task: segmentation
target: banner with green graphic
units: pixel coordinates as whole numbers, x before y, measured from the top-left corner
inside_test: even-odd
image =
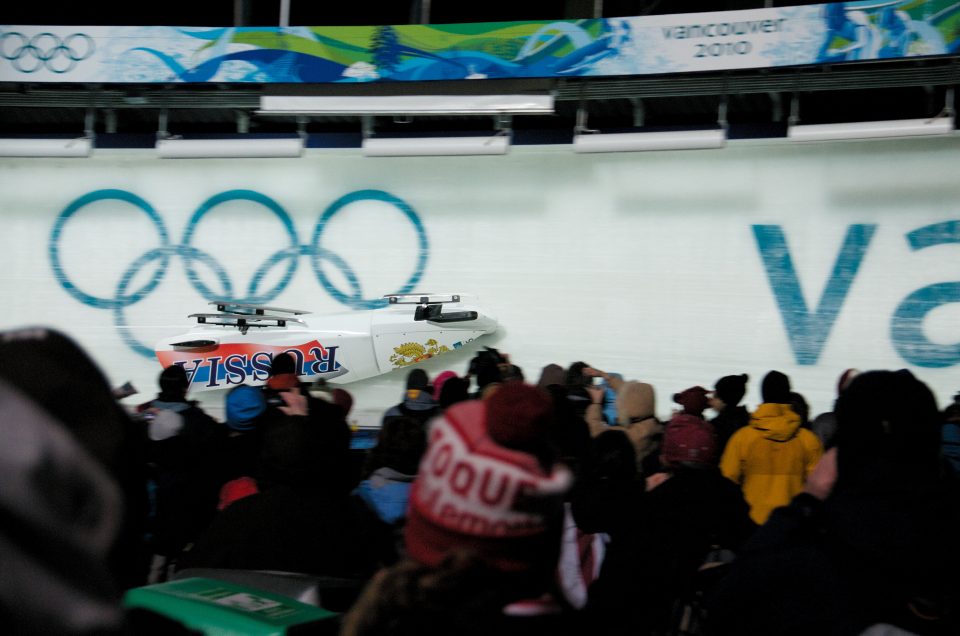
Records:
[[[957,54],[960,49],[960,3],[955,0],[876,0],[738,11],[598,19],[433,25],[395,25],[348,27],[104,27],[0,26],[0,82],[192,83],[329,83],[524,78],[599,77],[774,67]]]

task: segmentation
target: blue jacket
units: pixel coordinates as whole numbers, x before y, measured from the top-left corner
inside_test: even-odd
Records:
[[[410,491],[415,475],[406,475],[388,467],[382,467],[373,472],[370,478],[362,481],[357,487],[355,492],[378,516],[381,520],[388,524],[393,525],[405,519],[408,500]]]

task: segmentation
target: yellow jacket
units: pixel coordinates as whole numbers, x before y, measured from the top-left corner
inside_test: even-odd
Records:
[[[785,404],[764,403],[752,414],[750,425],[739,429],[729,440],[721,458],[720,469],[724,476],[740,485],[750,509],[750,516],[757,524],[763,524],[774,509],[788,504],[795,495],[801,492],[807,477],[819,460],[823,452],[822,444],[813,432],[800,427],[800,417]]]

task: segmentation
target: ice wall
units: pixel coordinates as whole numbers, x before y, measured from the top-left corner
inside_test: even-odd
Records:
[[[660,415],[670,414],[670,394],[697,383],[708,386],[724,374],[749,372],[748,406],[758,403],[760,378],[772,367],[787,373],[816,413],[830,408],[837,376],[846,368],[910,368],[934,389],[942,406],[960,387],[960,282],[960,179],[960,137],[949,138],[791,145],[783,141],[732,141],[725,150],[574,155],[568,147],[516,147],[505,157],[363,158],[355,151],[310,150],[303,159],[158,160],[151,151],[99,150],[92,159],[0,159],[2,328],[41,324],[63,329],[91,352],[115,385],[130,380],[142,391],[131,403],[151,396],[160,367],[148,353],[156,339],[186,330],[188,313],[203,311],[210,296],[246,297],[320,313],[350,309],[416,281],[416,291],[475,293],[503,325],[487,343],[511,354],[533,382],[545,364],[581,361],[655,384]],[[403,370],[345,387],[355,393],[358,419],[365,424],[401,397]],[[428,372],[465,371],[472,351],[450,353],[425,363]],[[217,411],[221,397],[204,396],[204,402]]]

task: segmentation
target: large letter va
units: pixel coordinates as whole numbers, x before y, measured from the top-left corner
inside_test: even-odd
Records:
[[[874,224],[855,224],[848,227],[845,238],[815,312],[811,313],[804,298],[798,278],[782,228],[778,225],[754,225],[753,230],[770,286],[778,306],[796,362],[801,365],[812,365],[817,363],[827,338],[859,268],[876,228]]]
[[[918,289],[904,299],[894,313],[891,323],[891,338],[895,348],[904,360],[916,366],[931,368],[943,368],[960,363],[960,343],[950,344],[939,344],[928,341],[923,332],[923,322],[927,314],[938,306],[948,303],[960,302],[960,281],[938,283]],[[913,251],[939,245],[960,243],[960,221],[949,221],[923,227],[906,234],[907,241]]]

